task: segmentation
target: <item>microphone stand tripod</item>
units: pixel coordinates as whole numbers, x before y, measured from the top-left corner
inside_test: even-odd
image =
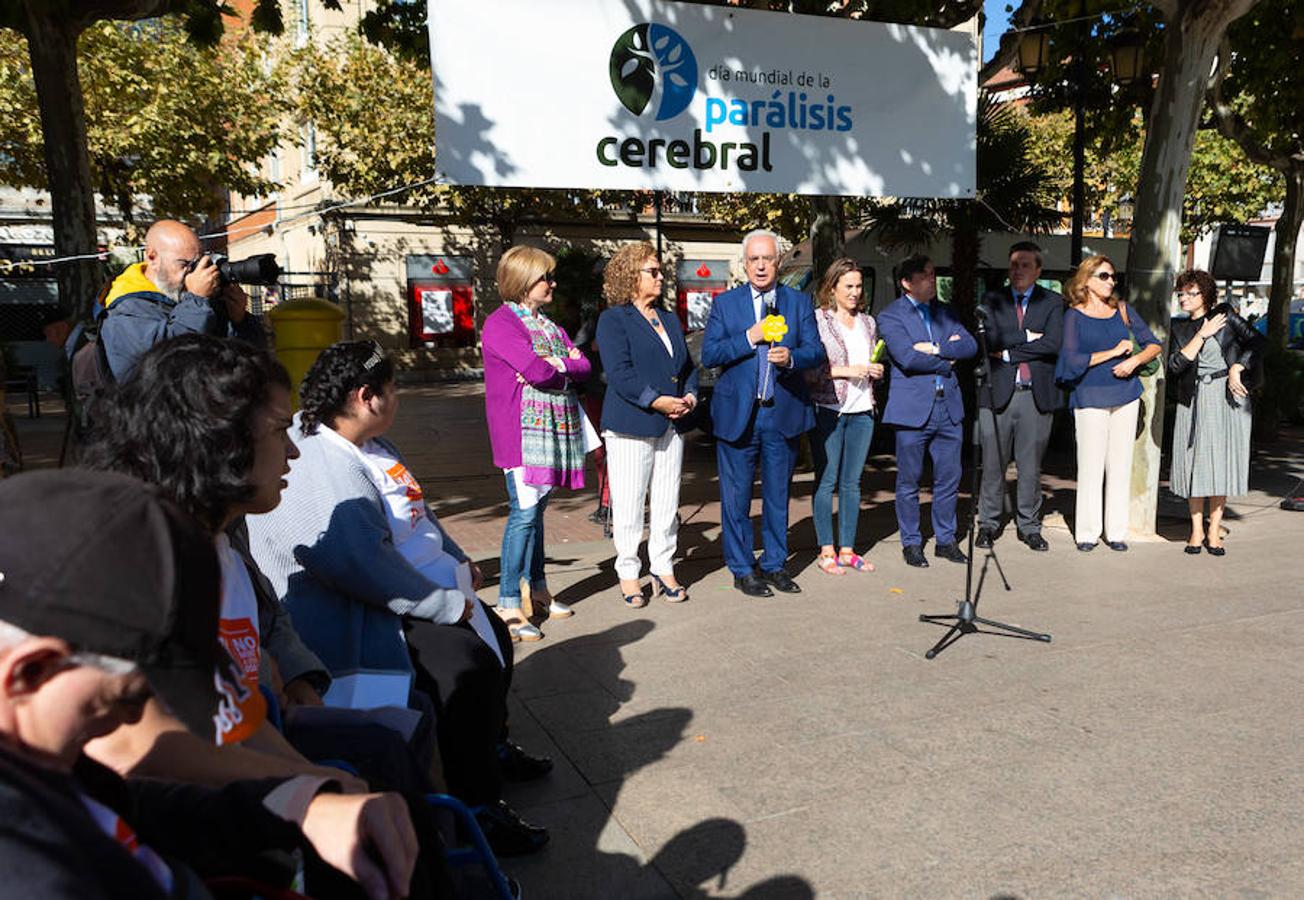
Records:
[[[964,635],[978,633],[1040,641],[1050,643],[1052,639],[1050,634],[1036,632],[977,616],[978,595],[973,592],[974,548],[977,506],[980,488],[984,454],[980,450],[979,427],[975,424],[971,446],[971,492],[968,517],[968,550],[964,599],[957,602],[957,614],[920,615],[920,622],[950,626],[947,632],[924,656],[930,660]],[[996,445],[1000,446],[998,425],[992,396],[990,362],[986,328],[987,311],[978,307],[976,334],[979,351],[979,360],[976,369],[977,391],[983,391],[993,418],[993,428],[996,433]],[[989,551],[1003,580],[1004,574],[993,548]]]

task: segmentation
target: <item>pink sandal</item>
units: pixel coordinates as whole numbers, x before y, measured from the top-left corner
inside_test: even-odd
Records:
[[[840,564],[836,556],[832,555],[821,555],[818,560],[817,565],[820,570],[826,574],[831,575],[846,575],[845,570]]]
[[[839,566],[856,570],[870,572],[875,571],[875,565],[854,553],[848,554],[839,554],[837,561]]]

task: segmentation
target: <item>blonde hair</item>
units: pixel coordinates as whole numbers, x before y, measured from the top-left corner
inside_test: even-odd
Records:
[[[614,255],[604,269],[602,293],[609,306],[623,305],[631,303],[636,292],[643,263],[651,259],[656,259],[656,251],[654,245],[647,241],[624,244]]]
[[[833,261],[826,270],[819,284],[816,294],[816,301],[821,309],[830,309],[834,304],[834,291],[841,278],[847,274],[854,272],[860,272],[860,265],[854,260],[843,256]],[[864,295],[862,291],[861,301],[857,309],[863,308],[864,302]]]
[[[1077,267],[1067,283],[1064,291],[1069,307],[1077,307],[1086,303],[1088,299],[1087,285],[1098,267],[1106,264],[1113,268],[1117,279],[1118,271],[1112,260],[1102,254],[1085,258]],[[1109,306],[1116,309],[1121,301],[1115,292],[1117,281],[1115,281],[1110,296],[1106,301]]]
[[[508,249],[501,258],[497,268],[496,277],[499,295],[505,302],[519,302],[544,275],[555,270],[556,260],[552,255],[538,248],[525,245],[517,245]]]

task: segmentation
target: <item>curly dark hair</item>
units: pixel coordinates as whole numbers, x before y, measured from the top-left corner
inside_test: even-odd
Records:
[[[253,465],[256,415],[269,400],[274,386],[290,389],[289,374],[271,353],[241,341],[189,333],[165,341],[147,351],[129,377],[109,390],[97,404],[94,426],[80,462],[86,468],[127,473],[155,485],[212,531],[217,531],[233,506],[252,497],[256,488],[247,480]]]
[[[1175,290],[1180,293],[1190,286],[1195,286],[1200,292],[1203,304],[1203,311],[1207,314],[1217,304],[1218,290],[1216,282],[1207,271],[1196,269],[1189,269],[1177,276],[1175,283]]]
[[[371,394],[380,394],[386,385],[395,379],[394,361],[373,341],[337,342],[322,351],[305,376],[300,387],[300,431],[305,436],[314,434],[319,424],[331,425],[334,419],[344,408],[351,393],[360,387],[366,387]]]

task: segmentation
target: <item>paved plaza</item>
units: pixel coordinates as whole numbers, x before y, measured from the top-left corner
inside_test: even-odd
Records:
[[[557,497],[548,512],[548,573],[553,591],[577,610],[573,619],[544,623],[545,641],[519,648],[511,708],[515,738],[558,762],[550,779],[511,790],[509,802],[552,830],[552,845],[538,856],[504,863],[530,898],[604,898],[1135,897],[1295,897],[1304,895],[1304,649],[1304,516],[1275,506],[1304,474],[1304,436],[1297,430],[1256,455],[1253,493],[1229,506],[1226,558],[1183,555],[1181,521],[1162,519],[1163,542],[1134,542],[1129,553],[1076,552],[1061,515],[1072,511],[1071,455],[1053,452],[1047,554],[1032,553],[1008,535],[995,546],[1011,590],[1005,591],[993,560],[979,559],[981,614],[1055,635],[1051,645],[986,635],[967,636],[930,662],[923,653],[943,632],[918,620],[919,613],[950,612],[964,590],[964,568],[935,558],[927,571],[905,567],[893,532],[891,454],[875,454],[866,475],[861,540],[879,571],[831,578],[815,570],[808,470],[795,476],[790,526],[800,596],[751,600],[734,591],[719,554],[714,450],[695,434],[685,460],[679,576],[693,587],[690,603],[629,610],[619,603],[609,544],[588,518],[593,492]],[[394,436],[446,524],[495,581],[504,492],[489,457],[478,384],[406,388]],[[58,413],[42,422],[18,419],[31,465],[57,459]]]

